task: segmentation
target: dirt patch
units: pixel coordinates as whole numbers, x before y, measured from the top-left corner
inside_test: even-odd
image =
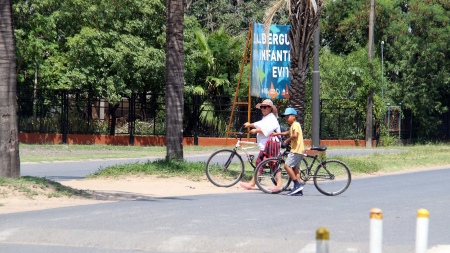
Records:
[[[162,178],[154,176],[128,176],[128,177],[117,179],[84,179],[78,180],[62,181],[61,184],[80,190],[85,190],[92,195],[90,199],[76,196],[68,197],[48,197],[51,192],[44,192],[36,196],[31,197],[23,193],[15,191],[13,192],[4,188],[0,188],[0,214],[46,209],[52,208],[72,206],[92,204],[125,200],[131,200],[179,196],[210,194],[234,193],[245,192],[238,184],[232,187],[227,188],[217,187],[213,185],[205,179],[194,181],[183,178]]]

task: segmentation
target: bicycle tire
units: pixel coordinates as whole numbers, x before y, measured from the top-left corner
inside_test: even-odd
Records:
[[[241,180],[244,172],[244,163],[242,157],[234,150],[227,149],[223,149],[215,152],[211,155],[207,161],[206,166],[206,174],[209,181],[213,184],[219,187],[229,187],[234,185]]]
[[[271,172],[275,170],[275,171],[284,172],[284,160],[275,157],[266,159],[259,163],[256,169],[254,174],[255,182],[259,189],[266,193],[271,193],[276,194],[282,192],[285,188],[289,186],[290,182],[289,174],[285,173],[282,173],[281,178],[283,184],[283,188],[276,191],[271,190],[272,187],[276,186],[276,180],[275,175]],[[258,175],[258,171],[262,171],[260,175]]]
[[[349,169],[346,164],[340,161],[336,160],[328,160],[319,164],[314,174],[314,184],[317,190],[323,194],[329,196],[335,196],[340,194],[347,190],[351,182],[351,174]]]
[[[308,181],[311,176],[311,170],[308,169],[308,165],[309,166],[307,161],[303,156],[301,164],[300,165],[299,169],[300,179],[304,182]]]

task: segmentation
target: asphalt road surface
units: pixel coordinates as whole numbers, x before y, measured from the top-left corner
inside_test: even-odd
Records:
[[[448,231],[450,224],[450,189],[449,182],[450,168],[436,170],[354,179],[348,190],[341,195],[333,197],[322,196],[310,183],[305,186],[304,197],[266,194],[256,191],[232,194],[188,196],[164,198],[151,198],[132,201],[127,201],[0,215],[0,252],[47,252],[102,252],[286,252],[295,252],[302,253],[315,252],[315,232],[320,227],[327,227],[330,232],[330,252],[369,252],[370,228],[369,210],[376,207],[383,211],[383,253],[414,253],[415,245],[415,229],[418,209],[426,208],[430,213],[428,248],[445,247],[441,252],[450,252],[450,237]],[[84,176],[71,174],[76,168],[62,169],[69,163],[59,163],[52,169],[67,171],[67,177],[75,178]],[[48,175],[62,176],[61,173],[43,171]],[[77,168],[86,168],[79,162]]]

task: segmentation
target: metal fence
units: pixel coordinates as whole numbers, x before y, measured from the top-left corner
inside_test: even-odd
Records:
[[[130,135],[130,144],[132,144],[134,136],[158,135],[163,137],[166,133],[165,109],[165,94],[145,93],[134,93],[130,96],[124,96],[119,104],[113,105],[102,97],[95,96],[93,92],[85,91],[53,90],[43,89],[32,90],[18,89],[19,131],[23,133],[59,133],[63,135],[63,142],[67,141],[67,134],[114,135]],[[230,118],[234,98],[226,96],[205,96],[193,95],[184,97],[184,108],[183,133],[185,137],[225,137]],[[347,100],[322,100],[320,114],[321,127],[320,132],[320,139],[364,139],[365,127],[365,120],[363,114],[356,111]],[[247,105],[237,104],[234,109],[234,115],[231,121],[231,131],[237,131],[247,120]],[[251,108],[251,122],[261,119],[261,112],[254,107],[261,99],[252,97]],[[311,113],[306,113],[303,128],[305,138],[311,138]],[[406,136],[409,124],[402,124],[402,135]],[[238,102],[247,101],[248,97],[239,97]],[[284,120],[280,118],[280,123],[285,124]]]

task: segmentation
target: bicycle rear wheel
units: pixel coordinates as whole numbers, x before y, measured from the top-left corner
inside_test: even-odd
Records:
[[[214,152],[209,158],[206,164],[206,174],[209,181],[213,184],[219,187],[229,187],[234,185],[242,178],[244,171],[244,163],[241,157],[235,150],[224,149]]]
[[[351,182],[351,175],[350,171],[347,166],[343,162],[336,160],[329,160],[321,163],[317,168],[314,174],[314,183],[317,190],[323,194],[329,196],[335,196],[340,194],[344,192],[349,186]]]
[[[311,172],[308,168],[308,164],[307,160],[303,157],[301,162],[299,168],[300,179],[304,182],[308,181],[311,176]]]
[[[291,181],[288,174],[284,171],[284,160],[276,158],[270,158],[264,160],[260,162],[255,170],[255,176],[254,174],[256,184],[263,192],[268,193],[279,193],[289,186]],[[272,188],[277,185],[276,176],[277,173],[281,173],[281,178],[283,187],[281,189],[273,191]]]

